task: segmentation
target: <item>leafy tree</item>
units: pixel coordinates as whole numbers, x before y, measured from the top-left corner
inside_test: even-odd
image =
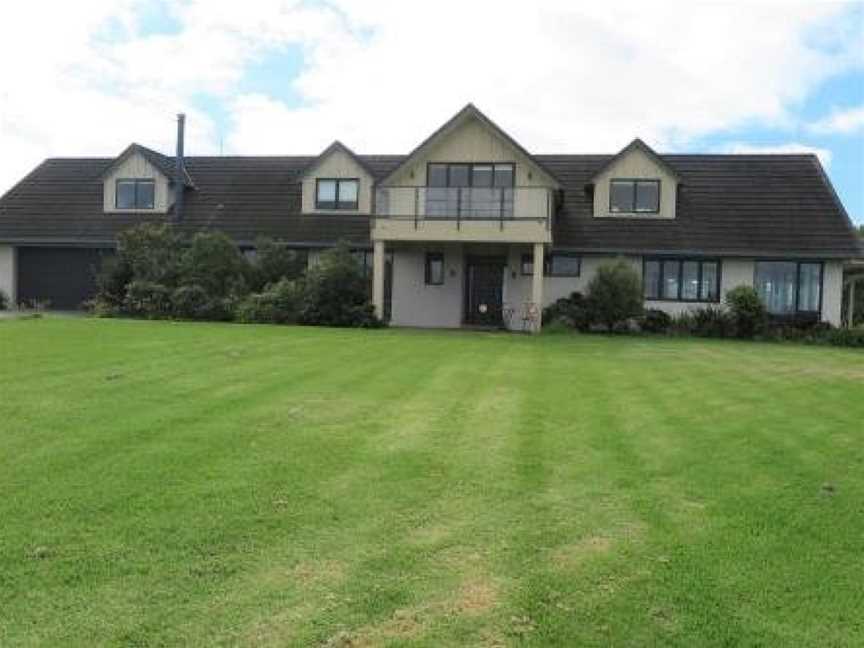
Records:
[[[129,270],[136,280],[150,282],[172,287],[177,285],[181,272],[180,264],[182,248],[181,236],[168,224],[149,224],[145,223],[122,231],[117,238],[117,255],[120,259],[120,263],[127,265]]]
[[[209,297],[222,297],[231,292],[245,293],[245,276],[249,271],[249,264],[236,245],[228,236],[220,232],[199,232],[193,236],[189,245],[183,252],[180,265],[182,271],[181,284],[186,285],[196,285],[201,287]]]
[[[602,324],[612,331],[628,320],[642,314],[642,290],[640,276],[632,266],[623,260],[613,262],[601,265],[589,284],[587,298],[588,306],[592,320]]]

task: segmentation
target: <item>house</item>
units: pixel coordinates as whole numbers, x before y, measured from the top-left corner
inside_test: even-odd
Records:
[[[600,263],[623,257],[642,274],[645,305],[672,313],[721,302],[726,292],[737,285],[754,285],[771,313],[781,316],[805,316],[840,325],[844,274],[863,255],[853,228],[817,158],[811,155],[659,155],[638,138],[614,155],[533,155],[470,103],[406,155],[358,155],[337,140],[317,157],[184,157],[182,118],[179,122],[177,154],[171,158],[134,143],[115,158],[48,158],[0,199],[0,287],[18,303],[47,299],[55,308],[75,308],[93,292],[92,267],[111,249],[118,231],[142,221],[173,222],[181,230],[221,229],[248,250],[259,236],[275,237],[292,247],[307,251],[310,264],[318,252],[344,239],[352,245],[372,278],[375,309],[398,326],[455,327],[478,325],[539,326],[539,308],[576,290],[584,291]]]

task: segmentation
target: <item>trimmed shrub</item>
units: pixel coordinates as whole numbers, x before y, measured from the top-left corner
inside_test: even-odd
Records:
[[[305,274],[309,253],[288,248],[284,245],[272,239],[256,239],[254,260],[251,264],[250,283],[254,291],[262,291],[266,285],[278,282],[283,279],[298,279]]]
[[[323,253],[318,262],[307,271],[303,290],[298,318],[299,323],[305,324],[344,327],[375,327],[383,325],[375,316],[373,307],[369,300],[367,282],[359,262],[351,253],[346,243],[341,244]]]
[[[591,322],[586,300],[580,292],[573,292],[569,296],[561,298],[544,309],[542,319],[544,328],[548,328],[555,324],[577,329],[584,332],[590,329]]]
[[[181,274],[182,240],[169,224],[149,224],[145,223],[128,229],[119,234],[117,240],[117,253],[122,263],[128,265],[133,280],[148,282],[175,288]]]
[[[664,311],[657,309],[647,309],[640,320],[640,326],[641,330],[651,333],[667,333],[671,327],[672,319],[670,315]]]
[[[630,319],[640,316],[642,312],[642,289],[640,276],[633,267],[621,259],[614,262],[599,266],[589,285],[587,299],[588,310],[591,321],[604,325],[609,331],[613,331],[625,324]]]
[[[249,273],[249,264],[231,239],[221,232],[198,232],[192,238],[190,244],[183,252],[181,262],[181,281],[183,285],[198,285],[210,297],[223,297],[231,292],[245,293],[245,275]]]
[[[128,313],[139,316],[154,319],[170,317],[172,308],[171,289],[159,283],[141,280],[134,280],[128,284],[123,306],[123,310]]]
[[[238,321],[249,323],[263,323],[284,324],[297,322],[301,297],[301,290],[296,282],[284,279],[276,283],[268,285],[263,292],[248,295],[239,302],[236,307],[236,317]]]
[[[742,285],[734,288],[726,294],[726,302],[730,310],[735,327],[736,335],[742,338],[751,338],[765,330],[768,318],[766,310],[755,289],[749,286]]]

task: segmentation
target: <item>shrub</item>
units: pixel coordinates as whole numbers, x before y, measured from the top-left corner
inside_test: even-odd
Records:
[[[708,306],[692,310],[693,334],[703,337],[712,337],[719,338],[730,337],[734,334],[735,328],[735,324],[732,315],[727,311],[719,307]]]
[[[201,320],[211,319],[214,301],[203,287],[195,284],[178,287],[172,292],[171,297],[172,312],[173,316],[180,319]]]
[[[751,338],[765,330],[767,319],[767,312],[754,287],[741,285],[734,288],[727,293],[726,298],[734,323],[737,336],[743,338]]]
[[[230,292],[246,293],[245,276],[249,271],[249,264],[231,239],[221,232],[198,232],[192,238],[190,244],[183,252],[181,262],[182,275],[181,280],[184,285],[196,285],[203,289],[204,293],[211,298],[223,297]]]
[[[171,225],[165,224],[158,225],[145,223],[125,230],[117,236],[117,254],[123,264],[127,264],[132,277],[137,281],[143,281],[171,287],[176,286],[181,273],[182,241]]]
[[[823,338],[831,345],[836,346],[856,348],[864,348],[864,327],[858,327],[854,328],[843,328],[830,330],[822,334]]]
[[[582,331],[588,331],[591,324],[590,315],[585,298],[580,292],[573,292],[569,296],[561,298],[544,309],[542,319],[545,329],[556,323],[562,325]]]
[[[128,313],[152,319],[170,317],[172,308],[170,288],[158,283],[136,279],[128,284],[125,298],[123,304],[123,310]]]
[[[263,292],[250,294],[241,300],[236,307],[236,316],[239,321],[249,323],[267,323],[282,324],[297,322],[301,295],[301,290],[297,283],[286,278],[276,283],[268,285]]]
[[[672,322],[672,318],[664,311],[657,309],[647,309],[644,313],[640,321],[640,326],[643,331],[654,333],[666,333],[670,329]]]
[[[100,267],[95,276],[96,291],[95,296],[88,306],[97,315],[117,314],[121,311],[126,295],[128,285],[134,278],[132,267],[125,257],[119,255],[103,256]]]
[[[250,283],[255,291],[260,291],[266,286],[277,282],[283,279],[298,279],[304,275],[307,266],[308,254],[304,251],[300,251],[288,248],[275,240],[262,238],[256,241],[254,260],[251,264]]]
[[[626,261],[620,260],[615,262],[601,265],[589,284],[587,302],[590,319],[604,325],[611,332],[631,318],[638,317],[642,311],[642,289],[640,276]]]
[[[10,301],[6,293],[0,290],[0,311],[7,310],[10,306]]]
[[[299,323],[317,325],[351,327],[371,327],[380,326],[381,322],[375,317],[373,307],[369,300],[367,282],[359,263],[344,242],[323,253],[317,263],[309,269],[304,282],[298,318]]]

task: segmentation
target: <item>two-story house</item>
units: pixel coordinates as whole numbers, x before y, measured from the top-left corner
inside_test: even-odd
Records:
[[[182,151],[182,119],[177,154],[171,158],[134,144],[115,159],[47,159],[0,199],[0,287],[18,303],[47,299],[56,308],[75,308],[93,292],[92,268],[111,247],[119,230],[142,221],[170,221],[182,230],[221,229],[249,250],[259,236],[271,236],[307,253],[312,264],[318,251],[346,239],[372,276],[374,307],[394,325],[432,327],[479,325],[539,326],[540,307],[576,290],[584,291],[599,264],[618,257],[629,261],[642,275],[645,305],[672,313],[696,306],[721,303],[727,290],[741,284],[754,286],[772,314],[803,315],[840,325],[844,270],[863,255],[852,225],[817,159],[811,155],[658,155],[638,138],[615,155],[533,155],[477,109],[469,104],[405,156],[358,155],[337,141],[316,157],[185,157]]]

